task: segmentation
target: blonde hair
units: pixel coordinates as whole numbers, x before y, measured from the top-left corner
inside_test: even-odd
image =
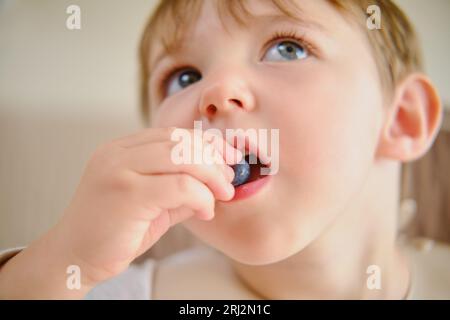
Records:
[[[351,22],[355,22],[367,36],[376,62],[382,86],[388,98],[392,95],[397,84],[408,74],[417,71],[422,71],[422,56],[419,43],[413,27],[403,12],[390,0],[326,0],[346,17]],[[141,115],[146,124],[150,113],[148,81],[151,73],[151,67],[149,63],[154,43],[160,40],[166,53],[171,53],[179,47],[186,31],[198,19],[204,0],[161,0],[146,25],[140,43],[140,87]],[[216,2],[220,19],[227,12],[241,25],[245,24],[245,17],[252,16],[245,6],[246,0],[220,0]],[[381,29],[369,30],[366,26],[367,15],[366,10],[371,5],[377,5],[380,9],[382,16],[382,22]],[[292,0],[270,0],[283,14],[296,19],[300,10]]]

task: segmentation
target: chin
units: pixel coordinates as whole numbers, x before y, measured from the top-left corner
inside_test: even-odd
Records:
[[[279,226],[278,231],[274,231],[273,226],[258,227],[253,224],[253,228],[236,228],[232,231],[223,229],[221,230],[205,229],[196,224],[185,225],[187,229],[206,244],[214,248],[236,262],[249,265],[265,265],[275,263],[286,259],[305,248],[309,242],[307,238],[303,236],[305,233],[300,230],[295,230],[285,231],[288,229]]]
[[[294,249],[294,246],[287,246],[285,243],[277,246],[272,243],[268,246],[260,245],[255,246],[241,245],[237,248],[228,247],[226,248],[216,248],[226,255],[231,259],[242,264],[257,266],[260,265],[266,265],[276,263],[284,260],[302,250]]]

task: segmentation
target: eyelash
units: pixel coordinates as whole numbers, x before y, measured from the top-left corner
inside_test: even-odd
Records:
[[[268,45],[280,40],[286,40],[284,41],[294,40],[301,46],[310,54],[316,54],[316,47],[306,40],[304,34],[298,34],[297,30],[293,29],[291,30],[285,30],[275,31],[263,47],[267,49]],[[164,97],[166,87],[168,83],[169,78],[174,74],[184,69],[189,69],[190,67],[186,65],[179,66],[175,66],[171,67],[164,71],[160,78],[158,92]]]
[[[294,40],[301,46],[309,53],[314,54],[317,52],[316,47],[312,45],[309,41],[306,40],[305,33],[299,34],[297,30],[295,29],[291,29],[293,30],[285,30],[277,31],[269,38],[270,40],[266,42],[265,48],[266,47],[276,41],[283,40],[287,41],[292,40]]]

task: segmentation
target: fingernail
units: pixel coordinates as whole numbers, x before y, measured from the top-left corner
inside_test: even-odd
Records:
[[[227,183],[227,191],[228,195],[232,198],[234,195],[235,190],[233,186],[234,185],[232,185],[229,183]]]
[[[226,165],[225,166],[225,172],[227,179],[229,182],[233,181],[235,175],[234,171],[230,166]]]

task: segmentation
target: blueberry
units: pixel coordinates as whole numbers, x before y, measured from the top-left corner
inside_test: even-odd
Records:
[[[243,184],[247,182],[250,177],[250,166],[246,159],[242,159],[240,163],[237,164],[232,166],[233,169],[235,173],[235,176],[232,182],[232,185],[236,187]]]

